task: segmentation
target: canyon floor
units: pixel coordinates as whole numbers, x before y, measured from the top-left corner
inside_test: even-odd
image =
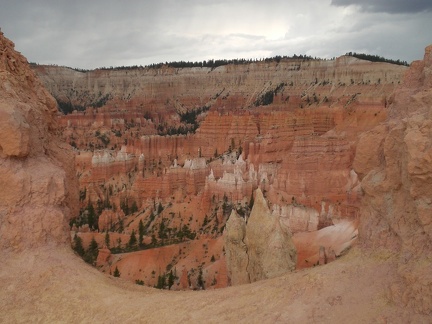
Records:
[[[394,304],[386,294],[396,277],[397,262],[395,257],[387,250],[368,251],[357,246],[346,255],[327,265],[298,271],[276,278],[224,289],[197,291],[162,291],[151,288],[135,285],[120,278],[107,277],[82,261],[67,248],[46,247],[38,250],[2,256],[3,264],[0,270],[0,321],[4,323],[118,323],[166,323],[170,322],[247,323],[404,323],[412,322],[427,323],[431,318],[406,312]]]

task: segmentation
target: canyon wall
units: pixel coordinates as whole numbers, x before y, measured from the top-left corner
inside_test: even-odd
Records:
[[[57,106],[55,101],[42,85],[29,67],[26,59],[14,50],[14,44],[0,34],[0,188],[0,251],[20,251],[49,244],[63,244],[68,242],[69,230],[68,221],[78,213],[78,185],[74,170],[74,157],[68,145],[59,140],[56,115]]]
[[[391,108],[389,121],[361,135],[354,162],[354,167],[360,177],[364,196],[362,200],[360,234],[361,242],[373,248],[386,247],[399,257],[398,273],[404,280],[395,283],[390,287],[392,299],[400,305],[409,306],[421,313],[428,314],[432,313],[432,282],[430,266],[432,259],[431,249],[432,239],[431,217],[432,213],[432,88],[432,45],[426,48],[423,61],[414,62],[405,75],[403,85],[396,94],[395,101]]]
[[[316,101],[313,95],[326,94],[330,104],[334,96],[340,104],[345,104],[349,97],[358,92],[348,91],[344,85],[361,87],[360,96],[365,103],[379,103],[386,99],[382,94],[381,87],[387,87],[393,82],[398,83],[401,71],[404,67],[394,65],[364,61],[351,57],[343,56],[335,60],[313,60],[293,59],[270,62],[259,62],[237,65],[231,64],[214,68],[175,68],[164,66],[160,68],[142,68],[87,71],[83,72],[64,67],[50,66],[37,66],[33,67],[50,92],[56,98],[86,107],[91,105],[102,98],[107,98],[108,106],[119,111],[146,111],[158,113],[215,103],[218,108],[232,110],[254,105],[256,98],[268,90],[274,89],[283,82],[286,86],[279,89],[275,99],[275,104],[284,106],[288,103],[297,107],[309,93],[309,101]],[[344,103],[341,99],[344,94],[347,98]],[[325,101],[323,95],[319,101]]]

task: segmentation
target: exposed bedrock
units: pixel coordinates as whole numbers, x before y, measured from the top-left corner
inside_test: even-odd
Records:
[[[78,201],[78,185],[74,170],[74,156],[67,145],[63,143],[58,136],[56,116],[57,108],[55,101],[38,80],[23,56],[14,50],[14,44],[3,36],[0,31],[0,224],[0,251],[21,251],[25,249],[34,248],[48,244],[63,244],[69,242],[69,218],[77,214],[79,206]]]
[[[354,168],[360,176],[364,195],[362,202],[359,233],[362,242],[373,248],[386,247],[400,258],[398,270],[404,282],[396,282],[390,289],[393,300],[401,304],[411,306],[419,312],[427,314],[432,313],[432,278],[430,268],[432,260],[432,114],[432,46],[428,46],[425,52],[424,60],[414,62],[405,75],[403,87],[398,91],[391,109],[390,118],[387,122],[361,135],[354,164]]]

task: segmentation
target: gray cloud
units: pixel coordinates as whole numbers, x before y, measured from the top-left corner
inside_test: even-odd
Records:
[[[432,2],[428,0],[363,0],[332,0],[331,4],[337,6],[346,6],[355,5],[359,7],[363,10],[369,12],[383,12],[395,14],[408,13],[416,13],[426,11],[432,11]]]
[[[93,68],[104,66],[140,65],[179,60],[197,61],[226,58],[260,58],[277,55],[307,54],[320,57],[338,56],[350,51],[364,52],[409,61],[422,57],[424,47],[432,42],[432,18],[427,4],[410,1],[407,9],[401,0],[386,6],[379,1],[366,0],[358,3],[352,0],[333,0],[332,5],[323,0],[270,0],[266,2],[255,0],[187,0],[183,1],[165,0],[131,0],[127,1],[113,0],[50,0],[16,1],[0,0],[0,25],[5,35],[15,42],[17,50],[21,51],[30,61],[47,64],[54,64],[85,68]],[[380,12],[404,12],[403,16]]]

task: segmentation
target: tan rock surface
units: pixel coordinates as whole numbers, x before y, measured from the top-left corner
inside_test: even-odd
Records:
[[[291,239],[291,233],[288,227],[281,225],[279,216],[273,216],[260,189],[256,189],[255,195],[254,205],[247,223],[233,211],[227,223],[225,234],[225,246],[227,257],[227,261],[228,271],[231,276],[231,282],[233,285],[256,281],[275,277],[295,269],[296,261],[296,251]]]
[[[397,94],[391,110],[391,118],[384,126],[380,126],[363,135],[360,140],[354,166],[363,175],[362,184],[364,195],[362,202],[361,224],[359,233],[362,241],[373,247],[386,246],[399,255],[398,273],[404,280],[391,286],[391,299],[399,305],[408,306],[424,314],[432,314],[432,248],[431,216],[432,212],[432,170],[431,166],[432,156],[432,116],[431,112],[432,102],[431,74],[432,60],[432,46],[426,48],[424,60],[415,63],[407,72],[404,85]],[[370,159],[363,157],[371,153],[378,157]],[[367,152],[362,148],[373,147],[372,152]]]
[[[106,277],[71,253],[69,249],[56,249],[44,248],[36,251],[28,251],[3,258],[0,270],[0,320],[4,323],[30,322],[95,323],[133,322],[152,323],[181,322],[202,323],[284,323],[291,322],[314,323],[371,323],[375,322],[404,323],[408,322],[427,323],[430,318],[426,315],[415,314],[409,309],[395,305],[388,296],[388,290],[397,275],[396,261],[389,252],[379,250],[366,255],[358,250],[323,267],[317,267],[250,284],[215,290],[171,292],[144,287],[110,277]]]
[[[244,241],[246,232],[246,221],[233,210],[231,213],[226,225],[224,232],[224,242],[227,266],[231,285],[236,285],[250,283],[249,275],[247,271],[248,259],[247,247]]]
[[[49,243],[61,244],[69,241],[67,233],[69,218],[78,212],[78,184],[73,172],[74,164],[73,155],[67,147],[56,135],[56,123],[54,118],[57,108],[54,100],[42,86],[29,67],[25,58],[14,50],[14,44],[0,34],[0,186],[0,249],[18,250],[45,245]]]
[[[251,214],[246,227],[245,243],[247,247],[249,260],[247,268],[251,283],[258,280],[276,277],[288,271],[294,271],[296,263],[296,251],[291,239],[291,233],[289,229],[281,226],[280,219],[272,215],[260,189],[255,190],[255,199]]]

